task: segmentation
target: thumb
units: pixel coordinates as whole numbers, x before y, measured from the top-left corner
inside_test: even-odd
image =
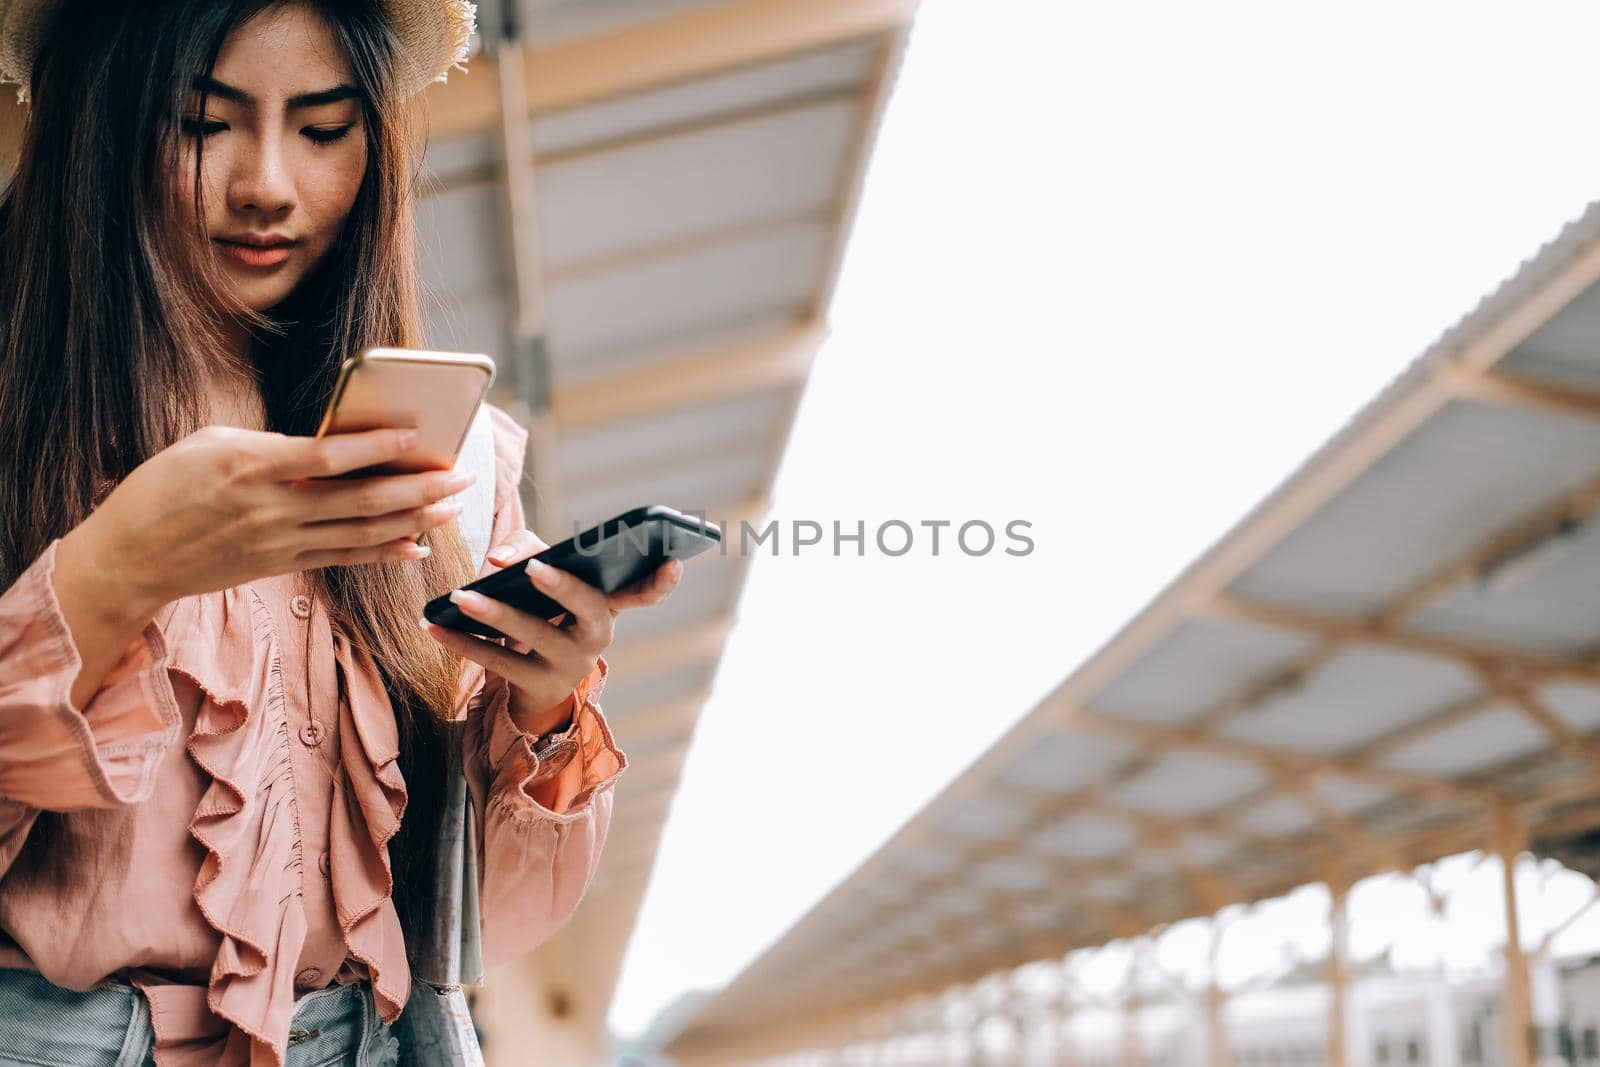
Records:
[[[543,550],[548,546],[530,530],[525,529],[516,532],[492,548],[488,554],[488,560],[498,566],[503,567],[532,556]]]

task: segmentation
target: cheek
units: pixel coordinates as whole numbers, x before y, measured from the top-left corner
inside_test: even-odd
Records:
[[[364,143],[357,149],[336,151],[323,150],[310,171],[302,188],[305,205],[325,240],[331,241],[349,213],[359,192],[366,170],[366,152]]]
[[[206,207],[206,220],[210,230],[225,211],[224,189],[218,185],[217,176],[224,173],[227,163],[219,149],[211,147],[206,149],[203,156],[204,172],[202,176],[200,195]],[[187,144],[180,150],[175,192],[179,202],[186,212],[194,212],[196,198],[196,167],[197,153],[193,144]]]

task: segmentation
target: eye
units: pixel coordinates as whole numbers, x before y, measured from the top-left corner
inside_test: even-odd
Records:
[[[347,136],[354,124],[349,123],[334,127],[305,127],[301,132],[316,144],[323,145],[330,144],[340,140]]]
[[[227,129],[227,124],[216,121],[207,121],[200,117],[186,116],[181,121],[181,129],[185,134],[207,138],[217,133]]]

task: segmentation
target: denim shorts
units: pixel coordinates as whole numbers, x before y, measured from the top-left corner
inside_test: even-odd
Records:
[[[83,993],[54,985],[37,972],[0,967],[0,1065],[39,1067],[153,1067],[153,1033],[148,1001],[136,987],[119,981],[106,981]],[[389,1067],[397,1062],[399,1047],[391,1027],[380,1020],[369,982],[362,981],[345,986],[335,986],[300,996],[296,1003],[285,1067]]]

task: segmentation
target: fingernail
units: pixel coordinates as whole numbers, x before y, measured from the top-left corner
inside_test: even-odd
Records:
[[[471,472],[456,472],[447,480],[447,484],[452,492],[461,490],[472,484],[476,481],[476,475]]]
[[[454,517],[463,511],[464,505],[460,502],[450,502],[434,505],[438,513],[445,519]]]
[[[459,588],[450,594],[450,599],[459,606],[469,609],[479,609],[487,603],[487,598],[477,593]]]
[[[427,558],[431,553],[431,546],[423,545],[413,545],[412,549],[408,551],[411,558],[418,560]]]
[[[514,547],[508,544],[504,544],[494,547],[490,553],[493,557],[504,558],[508,557],[514,553]]]
[[[409,448],[414,446],[418,441],[420,436],[419,431],[412,429],[408,429],[401,432],[400,436],[400,440],[402,448]]]
[[[555,580],[554,568],[539,560],[530,558],[527,562],[527,572],[534,583],[547,587],[553,584]]]

